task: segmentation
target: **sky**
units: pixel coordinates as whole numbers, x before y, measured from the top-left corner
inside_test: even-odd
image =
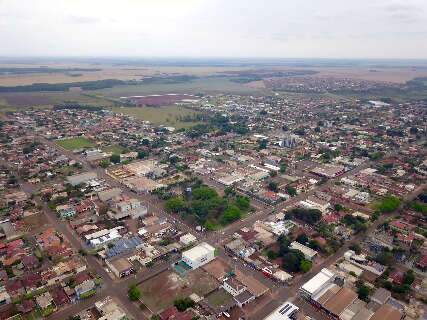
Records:
[[[201,57],[316,58],[427,59],[427,0],[199,0],[0,0],[0,56],[16,57],[37,56],[144,57]]]

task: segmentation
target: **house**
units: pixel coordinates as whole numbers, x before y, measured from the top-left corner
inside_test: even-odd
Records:
[[[300,287],[299,291],[301,296],[309,300],[313,298],[316,294],[320,292],[335,280],[336,276],[333,272],[325,268],[324,267],[321,271]]]
[[[126,313],[122,310],[120,306],[109,296],[108,296],[104,299],[96,302],[95,305],[96,310],[102,315],[98,320],[123,320],[127,319]]]
[[[89,279],[78,285],[74,288],[77,298],[80,299],[84,298],[91,294],[95,288],[95,282],[91,279]]]
[[[46,292],[36,297],[36,302],[38,306],[42,309],[45,309],[50,307],[53,306],[53,299],[50,293],[48,292]]]
[[[193,269],[196,269],[201,266],[211,261],[215,258],[215,248],[208,244],[204,242],[182,253],[182,261],[184,262]]]
[[[61,219],[68,219],[74,217],[76,213],[76,211],[74,207],[70,205],[68,205],[64,204],[66,205],[61,205],[56,207],[56,211],[58,215]]]
[[[380,305],[385,304],[391,297],[391,292],[383,288],[377,288],[374,293],[371,297],[370,300]]]
[[[180,237],[179,241],[185,246],[191,245],[197,241],[197,238],[193,235],[190,233],[188,233]]]
[[[51,293],[55,306],[59,308],[69,303],[70,301],[69,297],[68,296],[63,288],[59,286],[55,286],[51,291]]]
[[[120,259],[109,260],[105,260],[106,264],[117,278],[121,278],[129,275],[134,272],[134,270],[133,266],[127,259],[123,258],[118,258]]]
[[[60,238],[56,235],[56,230],[53,228],[49,228],[36,237],[36,240],[40,248],[43,250],[53,247],[60,246],[61,242]]]
[[[419,259],[416,264],[417,267],[423,271],[426,271],[427,269],[427,254],[423,254]]]

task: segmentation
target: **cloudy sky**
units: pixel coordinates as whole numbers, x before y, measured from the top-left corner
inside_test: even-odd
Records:
[[[161,57],[260,57],[293,58],[407,58],[427,59],[427,0],[205,0],[0,0],[0,56],[86,56]]]

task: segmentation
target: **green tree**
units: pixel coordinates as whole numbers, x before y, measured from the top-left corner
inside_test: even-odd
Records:
[[[183,198],[181,197],[175,197],[168,199],[165,204],[165,206],[166,210],[170,212],[177,213],[182,211],[186,208],[186,204]]]
[[[399,207],[400,203],[400,199],[394,196],[389,196],[385,198],[384,198],[378,206],[378,210],[383,213],[389,213],[394,211]]]
[[[241,210],[245,211],[249,209],[250,207],[250,201],[248,197],[238,196],[237,195],[235,202],[236,206]]]
[[[302,244],[306,244],[308,241],[309,240],[306,234],[302,233],[303,234],[298,235],[296,239],[296,241]]]
[[[134,284],[133,284],[129,286],[128,292],[128,296],[129,300],[134,301],[136,301],[140,299],[141,295],[141,293],[137,286]]]
[[[305,273],[309,271],[310,270],[312,266],[312,262],[308,260],[303,259],[302,261],[301,259],[300,265],[299,267],[301,271]]]
[[[110,157],[110,161],[115,164],[121,163],[120,162],[120,155],[116,154],[112,154]]]
[[[278,190],[278,184],[276,182],[272,181],[271,180],[268,184],[268,189],[274,192],[277,192]]]
[[[228,206],[226,210],[225,210],[220,219],[221,220],[221,224],[225,225],[237,220],[241,218],[241,211],[237,206],[231,205],[232,206]]]
[[[292,197],[293,197],[297,195],[297,192],[295,188],[291,186],[286,186],[286,192]]]
[[[304,256],[301,251],[297,250],[290,250],[289,252],[283,255],[282,259],[283,267],[286,271],[291,272],[296,272],[300,271],[300,265],[302,260],[304,260]]]
[[[366,285],[362,284],[360,285],[359,285],[357,289],[358,297],[359,299],[367,302],[369,299],[370,289]]]
[[[197,188],[195,188],[193,189],[192,194],[193,198],[197,200],[206,200],[218,197],[218,195],[215,189],[205,186],[201,186]]]
[[[110,161],[108,159],[104,159],[99,162],[99,166],[102,168],[106,168],[110,165]]]
[[[182,312],[189,308],[192,308],[195,304],[195,303],[191,298],[187,297],[182,299],[177,299],[174,301],[174,305],[178,310],[178,311]]]

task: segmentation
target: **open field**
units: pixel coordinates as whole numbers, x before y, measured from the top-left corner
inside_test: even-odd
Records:
[[[163,125],[170,126],[174,127],[178,129],[191,127],[201,122],[184,122],[178,118],[188,116],[194,116],[200,113],[183,107],[177,106],[169,106],[167,107],[115,107],[111,108],[112,112],[121,113],[146,121],[148,121],[156,125]]]
[[[0,105],[15,107],[40,106],[49,106],[69,102],[74,102],[82,104],[87,104],[97,106],[110,106],[114,105],[114,102],[108,100],[91,94],[83,94],[75,92],[30,92],[26,93],[0,93]]]
[[[77,138],[73,138],[61,140],[57,140],[56,143],[63,148],[67,150],[73,150],[82,148],[86,148],[93,147],[94,145],[91,141],[84,137],[75,137]]]
[[[125,150],[126,149],[119,145],[113,145],[109,146],[102,148],[103,151],[108,153],[111,152],[113,154],[117,154],[119,155],[125,151]]]
[[[153,84],[130,85],[126,86],[117,86],[110,89],[105,89],[94,91],[98,95],[107,97],[116,98],[126,96],[158,94],[168,94],[172,93],[183,94],[189,94],[206,93],[210,94],[221,93],[231,93],[245,95],[259,95],[266,91],[264,89],[248,87],[244,84],[236,83],[231,81],[225,77],[211,77],[209,78],[200,78],[185,82],[180,83],[166,84],[157,83]]]

